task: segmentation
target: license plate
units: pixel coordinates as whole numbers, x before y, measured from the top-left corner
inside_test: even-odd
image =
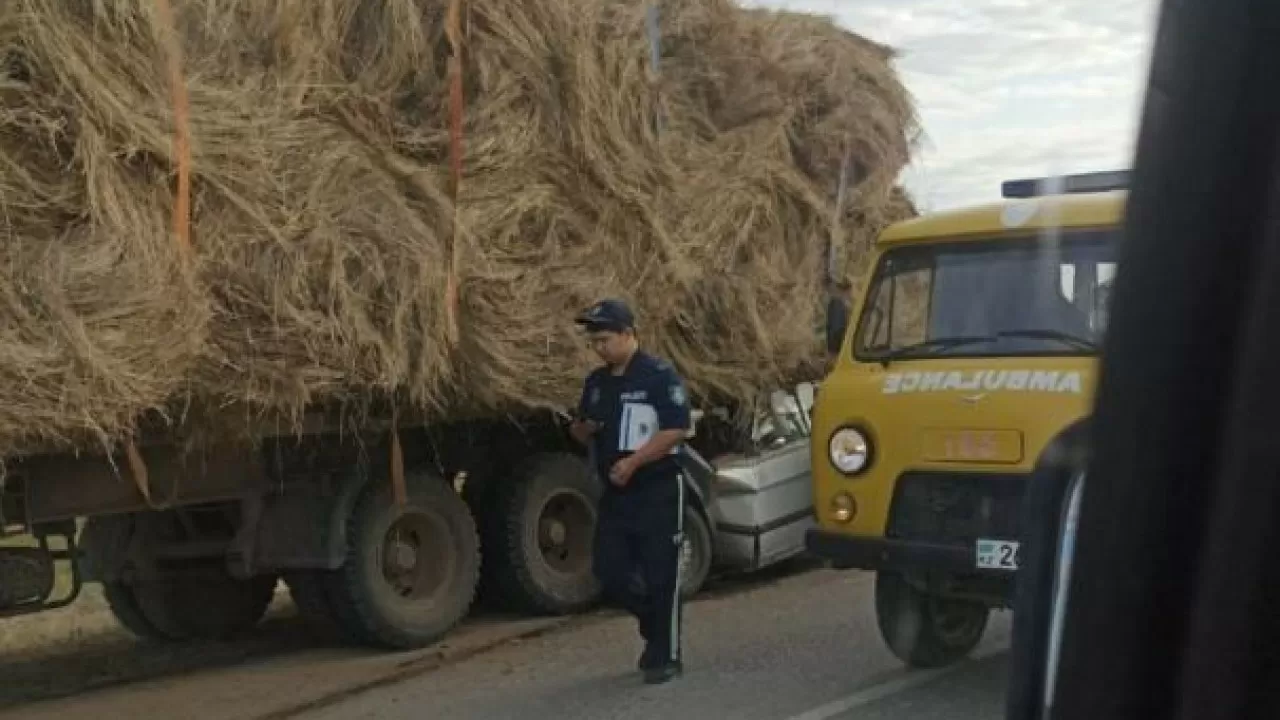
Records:
[[[930,462],[957,463],[1017,464],[1023,460],[1023,437],[1020,432],[1009,430],[978,430],[930,428],[923,431],[921,453],[923,459]]]
[[[988,569],[1013,571],[1018,569],[1020,556],[1020,542],[986,539],[979,539],[976,544],[976,567],[980,569]]]

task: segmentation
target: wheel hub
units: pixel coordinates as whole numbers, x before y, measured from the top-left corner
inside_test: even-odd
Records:
[[[433,594],[441,588],[448,571],[448,550],[452,545],[447,529],[438,518],[424,512],[412,512],[399,517],[387,530],[381,547],[380,560],[383,579],[395,594],[407,599],[424,597]]]
[[[393,543],[393,548],[390,559],[393,569],[400,571],[411,571],[416,567],[418,555],[417,548],[406,542],[398,538]]]
[[[544,562],[554,571],[567,574],[574,574],[582,572],[590,567],[592,539],[595,517],[592,505],[586,497],[574,491],[564,490],[546,499],[538,517],[538,549]]]
[[[565,523],[561,520],[557,518],[545,519],[543,525],[543,533],[550,547],[559,549],[565,545],[568,537],[568,530]]]
[[[984,614],[970,604],[959,601],[936,598],[930,598],[931,608],[930,614],[937,634],[951,644],[960,645],[970,642],[972,636],[981,632],[984,626]]]

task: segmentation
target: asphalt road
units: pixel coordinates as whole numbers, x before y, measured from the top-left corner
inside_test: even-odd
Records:
[[[573,625],[526,642],[504,646],[469,659],[308,712],[307,720],[405,719],[433,718],[502,720],[691,719],[777,720],[884,719],[903,720],[1000,720],[1007,673],[1008,616],[997,615],[975,659],[942,671],[906,671],[881,645],[872,613],[872,577],[864,574],[819,570],[783,578],[763,587],[701,599],[686,608],[686,673],[668,686],[644,687],[633,667],[639,647],[630,619],[610,617]]]
[[[722,718],[736,720],[1000,720],[1007,673],[1008,616],[997,615],[974,659],[942,671],[907,671],[882,646],[872,612],[873,577],[866,574],[820,570],[795,564],[745,580],[720,581],[686,608],[686,674],[668,686],[645,687],[633,667],[640,648],[631,619],[604,611],[574,618],[520,618],[479,615],[438,646],[410,653],[390,653],[334,646],[297,621],[287,600],[257,634],[234,642],[193,647],[137,644],[122,638],[96,646],[68,642],[31,657],[6,658],[0,649],[0,688],[31,690],[9,695],[0,708],[0,718],[40,720],[74,717],[216,720],[482,719],[562,720]]]

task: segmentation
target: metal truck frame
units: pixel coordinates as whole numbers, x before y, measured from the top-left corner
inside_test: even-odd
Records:
[[[354,432],[334,414],[318,411],[305,417],[301,430],[262,432],[256,445],[229,444],[188,451],[168,440],[126,446],[111,455],[50,454],[25,457],[8,465],[0,491],[0,529],[29,531],[38,543],[32,547],[0,547],[0,617],[41,611],[68,604],[86,581],[101,581],[107,603],[120,623],[143,639],[170,640],[226,638],[254,626],[264,614],[279,580],[284,579],[302,615],[356,643],[396,649],[418,648],[438,640],[466,616],[478,591],[504,604],[546,614],[575,613],[596,603],[600,590],[591,572],[591,547],[599,485],[558,415],[549,412],[521,418],[400,427],[365,423]],[[713,470],[691,450],[684,455],[692,500],[687,521],[706,527],[708,544],[715,533],[708,514]],[[54,599],[54,567],[57,562],[71,563],[70,595]]]

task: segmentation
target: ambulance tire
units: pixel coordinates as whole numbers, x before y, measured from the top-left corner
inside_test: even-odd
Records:
[[[875,599],[877,622],[882,637],[891,651],[908,666],[915,668],[939,668],[951,665],[968,656],[983,638],[991,610],[982,603],[965,599],[949,598],[926,593],[913,585],[899,573],[882,570],[876,576]]]

